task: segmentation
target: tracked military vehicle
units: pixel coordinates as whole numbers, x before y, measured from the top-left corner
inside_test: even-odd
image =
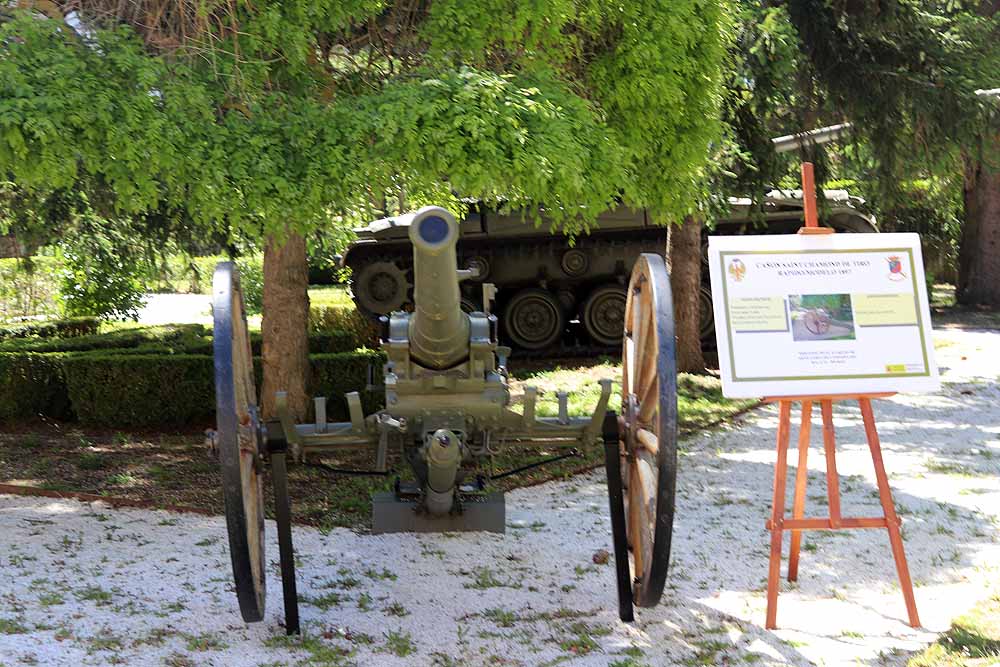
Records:
[[[518,352],[550,356],[576,356],[620,351],[626,296],[625,285],[635,262],[643,252],[664,253],[667,241],[668,228],[654,224],[647,212],[623,207],[602,213],[590,234],[579,237],[572,246],[564,235],[552,232],[543,217],[538,227],[524,211],[502,213],[475,205],[460,223],[460,237],[457,248],[459,265],[477,269],[477,275],[461,283],[461,302],[466,313],[482,309],[482,284],[491,282],[496,288],[494,311],[501,315],[501,338]],[[359,309],[373,319],[398,310],[412,310],[414,273],[407,217],[379,219],[362,228],[341,262],[352,270],[351,291]],[[750,199],[731,198],[731,214],[717,222],[710,234],[793,234],[803,223],[802,191],[774,190],[765,199],[763,219],[753,213]],[[827,190],[828,211],[825,224],[840,232],[876,232],[874,222],[857,208],[862,201],[841,190]],[[714,345],[714,329],[707,267],[701,295],[703,344]]]

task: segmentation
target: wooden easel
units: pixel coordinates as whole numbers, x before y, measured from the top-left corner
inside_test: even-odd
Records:
[[[909,623],[913,627],[920,627],[911,581],[900,532],[900,520],[895,511],[885,470],[870,399],[889,397],[890,393],[873,393],[768,397],[764,400],[779,403],[779,422],[777,434],[777,462],[775,470],[771,519],[765,525],[772,532],[768,579],[766,629],[775,629],[780,575],[783,530],[792,530],[787,577],[789,581],[797,581],[802,530],[831,530],[861,528],[886,528],[907,610]],[[841,516],[839,484],[835,458],[835,437],[832,416],[833,401],[857,400],[861,409],[866,435],[874,466],[883,516],[879,517],[851,518]],[[807,459],[810,439],[812,403],[820,403],[822,417],[829,516],[820,518],[805,518],[804,511],[807,481]],[[785,497],[792,402],[801,401],[801,424],[798,443],[798,456],[792,518],[785,518]],[[833,234],[833,229],[819,227],[817,220],[813,165],[807,162],[802,165],[803,196],[805,209],[805,226],[799,230],[800,234]]]

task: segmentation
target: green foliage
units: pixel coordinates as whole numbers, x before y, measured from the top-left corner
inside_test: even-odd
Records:
[[[62,419],[69,418],[72,413],[67,393],[62,363],[65,358],[60,354],[25,354],[0,352],[0,419],[37,417],[39,415]]]
[[[909,202],[904,184],[916,175],[952,175],[962,169],[956,157],[987,126],[990,103],[973,95],[976,88],[994,88],[995,73],[1000,65],[1000,17],[977,16],[971,4],[950,2],[922,3],[911,0],[891,0],[879,3],[831,3],[824,0],[798,0],[782,3],[739,2],[738,30],[732,53],[724,109],[728,140],[720,150],[720,184],[742,193],[762,194],[764,187],[780,183],[798,188],[797,164],[807,158],[816,164],[818,183],[834,178],[850,178],[862,185],[881,220]],[[775,154],[769,138],[845,121],[853,123],[851,135],[837,145],[809,147],[781,157]]]
[[[214,377],[213,360],[209,357],[187,355],[119,355],[98,352],[86,354],[65,356],[63,360],[68,394],[77,418],[87,424],[121,427],[141,427],[191,424],[210,421],[214,413]]]
[[[311,337],[315,334],[349,334],[355,343],[354,347],[360,347],[377,348],[379,343],[377,330],[374,324],[362,314],[352,304],[348,306],[311,306],[309,313],[309,329]]]
[[[252,315],[260,314],[263,309],[263,287],[264,281],[262,260],[260,256],[243,256],[236,262],[239,273],[241,287],[243,295],[247,314]]]
[[[66,313],[71,316],[95,316],[104,319],[137,319],[144,291],[143,268],[136,254],[122,251],[126,244],[110,227],[94,220],[90,220],[79,226],[75,233],[62,241],[59,248],[63,266],[60,289]]]
[[[382,367],[386,360],[382,353],[369,350],[360,350],[351,353],[331,354],[314,354],[310,356],[312,376],[307,389],[313,396],[326,396],[328,400],[327,414],[331,420],[349,420],[349,414],[344,394],[351,391],[360,391],[364,413],[369,414],[383,407],[384,395],[381,390]],[[369,387],[370,380],[377,384]]]
[[[52,321],[30,322],[19,324],[0,326],[0,342],[9,339],[53,339],[72,338],[97,334],[100,323],[97,318],[87,317],[79,317]],[[0,350],[4,349],[0,343]]]
[[[0,321],[39,316],[59,316],[61,312],[59,285],[62,268],[60,260],[50,257],[34,257],[23,259],[0,259]]]
[[[673,216],[687,212],[708,144],[716,136],[725,13],[722,0],[689,0],[667,4],[646,0],[615,5],[593,2],[435,2],[424,15],[399,23],[395,4],[365,0],[353,3],[262,2],[251,5],[210,5],[189,25],[96,28],[84,8],[78,12],[89,29],[83,38],[55,20],[43,20],[15,10],[0,18],[5,54],[0,61],[0,170],[20,187],[42,193],[70,190],[84,192],[102,216],[143,216],[156,225],[240,229],[254,237],[291,228],[308,232],[337,213],[335,225],[343,227],[381,207],[386,194],[405,194],[407,203],[451,199],[451,193],[514,205],[545,204],[570,232],[577,232],[617,198]]]
[[[14,337],[4,340],[3,329],[0,329],[0,352],[82,352],[102,350],[112,354],[190,354],[211,356],[213,352],[211,330],[199,324],[184,324],[141,327],[116,330],[101,334],[94,333],[75,337],[43,338],[39,336],[26,338]],[[309,351],[314,354],[350,352],[362,347],[373,347],[371,339],[362,337],[358,331],[336,329],[311,332],[309,336]],[[262,338],[260,332],[250,332],[251,345],[254,355],[261,355]],[[59,326],[79,327],[78,320],[71,320],[64,324],[31,325],[36,329]],[[93,325],[93,320],[83,320],[83,326]]]
[[[70,338],[32,339],[0,341],[0,351],[40,352],[38,353],[136,349],[169,353],[182,352],[211,354],[211,332],[205,327],[198,324],[184,324],[120,329],[101,334],[96,333]]]
[[[59,419],[76,419],[85,424],[118,428],[182,426],[211,422],[215,412],[214,365],[212,356],[159,351],[151,348],[123,348],[71,353],[0,352],[0,419],[32,417],[42,415]],[[377,377],[385,356],[368,349],[354,352],[312,354],[310,358],[312,373],[309,385],[312,392],[329,397],[328,410],[331,419],[349,419],[344,392],[360,391],[366,413],[381,408],[381,396],[375,388],[367,389],[369,378]],[[262,366],[258,357],[255,361],[258,386]]]

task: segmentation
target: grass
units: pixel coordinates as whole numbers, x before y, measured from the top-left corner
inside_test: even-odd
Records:
[[[187,435],[132,434],[117,432],[0,432],[0,483],[18,484],[68,492],[81,492],[151,503],[161,507],[177,506],[194,507],[217,515],[224,512],[219,465],[207,455],[202,430]],[[393,478],[335,475],[314,467],[293,464],[289,468],[289,486],[294,522],[324,528],[345,527],[363,530],[370,525],[372,492],[392,489]],[[620,363],[607,358],[586,362],[568,362],[518,371],[511,384],[516,410],[525,384],[539,388],[538,416],[555,416],[558,411],[555,392],[569,391],[571,415],[590,415],[601,391],[597,380],[604,378],[620,381]],[[752,405],[754,401],[733,401],[722,398],[720,382],[715,377],[682,375],[679,380],[679,426],[684,433],[706,428]],[[603,464],[603,446],[595,443],[581,448],[579,455],[499,480],[496,488],[503,491],[566,477]],[[504,447],[494,459],[494,472],[508,470],[564,452],[538,446]],[[374,454],[368,451],[334,455],[324,461],[338,468],[368,469],[374,467]],[[319,289],[324,299],[347,299],[343,287]],[[391,579],[396,575],[388,570],[366,570],[363,575],[371,580]],[[411,476],[409,469],[393,451],[389,461],[404,478]],[[620,387],[613,387],[610,408],[618,409]],[[269,492],[265,497],[267,516],[273,517]]]
[[[0,618],[0,635],[25,634],[29,631],[27,627],[15,620],[6,618]]]
[[[512,374],[514,392],[521,393],[526,386],[535,386],[540,394],[536,404],[536,415],[550,417],[558,415],[557,391],[568,391],[568,410],[571,415],[590,415],[600,396],[599,380],[605,378],[613,380],[609,409],[620,412],[621,398],[621,363],[606,357],[591,365],[567,366],[518,371],[515,367]],[[720,379],[709,375],[680,374],[678,378],[678,397],[679,429],[688,432],[711,426],[756,403],[752,400],[732,400],[723,398]],[[519,405],[522,401],[517,395],[512,403]]]
[[[264,645],[270,648],[284,648],[294,651],[308,653],[308,658],[293,664],[297,665],[315,667],[338,667],[356,664],[350,659],[353,654],[353,649],[328,643],[317,637],[305,635],[301,636],[294,636],[278,635],[264,641]],[[287,663],[276,663],[283,665]]]
[[[308,291],[310,302],[310,306],[321,307],[337,307],[354,308],[354,304],[351,298],[346,285],[336,285],[332,286],[311,286]]]
[[[98,606],[103,606],[109,604],[112,598],[112,593],[103,589],[99,586],[88,586],[77,591],[75,595],[78,600],[83,601],[91,601],[97,603]]]
[[[954,620],[950,628],[921,654],[908,660],[907,667],[983,667],[1000,664],[1000,593],[979,604],[966,614]]]
[[[385,650],[399,657],[406,657],[416,652],[416,648],[412,642],[412,638],[410,634],[396,631],[390,631],[385,634],[386,641]]]

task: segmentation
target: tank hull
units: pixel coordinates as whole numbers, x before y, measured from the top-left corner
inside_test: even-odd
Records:
[[[540,226],[521,211],[506,214],[475,207],[460,224],[458,268],[476,267],[480,275],[461,284],[462,307],[469,312],[483,309],[483,283],[492,283],[497,288],[492,311],[500,315],[501,338],[520,356],[577,356],[620,353],[621,325],[616,319],[623,312],[626,281],[641,252],[664,253],[669,229],[651,222],[646,211],[621,208],[600,214],[595,229],[576,238],[572,246],[564,235],[551,232],[543,217]],[[359,237],[343,257],[343,264],[352,269],[352,294],[360,310],[373,319],[395,310],[410,310],[413,303],[413,251],[405,225],[390,217],[356,231]],[[802,225],[802,204],[795,192],[769,196],[763,218],[752,212],[749,200],[732,199],[730,213],[705,234],[793,233]],[[825,223],[841,232],[876,232],[875,223],[855,208],[856,199],[836,192]],[[703,306],[702,339],[707,348],[715,345],[706,264],[702,298]]]

